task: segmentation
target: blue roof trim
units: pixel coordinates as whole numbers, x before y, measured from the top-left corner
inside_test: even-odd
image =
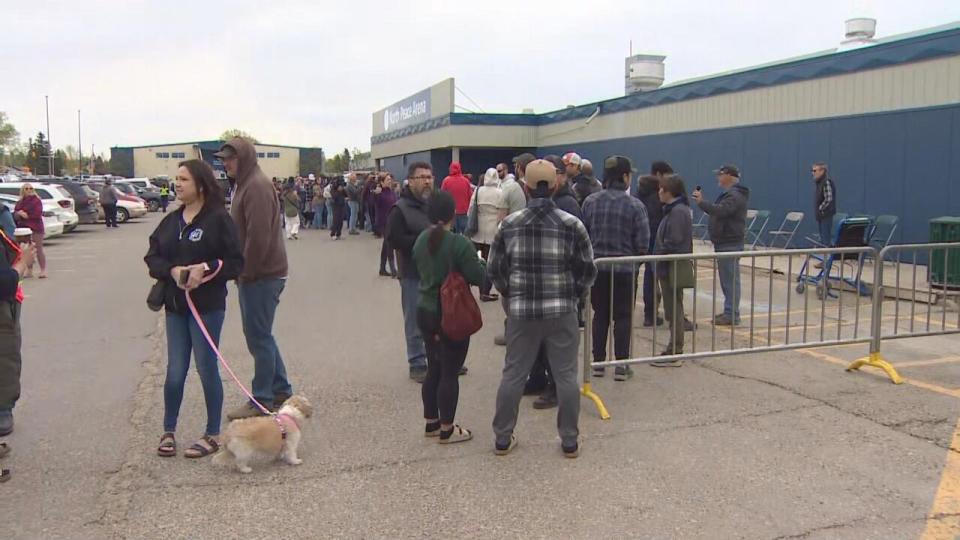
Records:
[[[915,36],[856,49],[800,59],[783,63],[665,87],[654,91],[615,98],[537,115],[523,114],[492,114],[454,113],[396,131],[371,138],[371,143],[376,144],[447,125],[476,125],[533,126],[589,118],[599,108],[601,114],[611,114],[682,101],[868,70],[960,54],[960,28],[955,27],[944,31]]]

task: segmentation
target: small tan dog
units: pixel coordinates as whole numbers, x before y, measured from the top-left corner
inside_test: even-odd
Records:
[[[301,440],[301,429],[306,419],[312,417],[313,407],[304,396],[294,395],[287,400],[279,410],[276,418],[265,416],[236,420],[230,423],[222,435],[221,449],[213,458],[213,464],[227,466],[235,464],[241,473],[251,473],[250,461],[257,460],[280,459],[291,465],[299,465],[303,462],[298,457],[298,446]],[[282,423],[286,433],[284,438],[278,422]]]

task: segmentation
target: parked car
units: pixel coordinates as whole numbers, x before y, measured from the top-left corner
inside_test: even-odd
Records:
[[[136,196],[142,199],[150,212],[158,212],[161,208],[161,200],[159,191],[152,188],[142,188],[131,182],[119,182],[115,185],[123,194]]]
[[[35,189],[37,194],[44,203],[44,209],[52,210],[63,224],[64,232],[72,232],[79,224],[79,217],[75,210],[75,203],[69,191],[58,185],[35,182],[29,182]],[[0,194],[10,195],[19,198],[21,186],[27,182],[17,182],[0,184]]]
[[[88,187],[75,181],[67,180],[61,180],[56,183],[68,191],[74,200],[76,211],[79,217],[79,223],[84,224],[93,224],[97,223],[98,217],[98,197],[96,193]]]
[[[133,186],[137,188],[147,189],[151,188],[158,189],[162,186],[154,183],[151,179],[147,178],[132,178],[130,179],[117,180],[115,183],[117,185],[124,184],[128,184]]]
[[[64,228],[63,224],[58,218],[55,212],[48,207],[47,203],[44,203],[44,208],[42,213],[45,232],[45,238],[51,238],[64,234]],[[13,213],[19,198],[20,197],[0,194],[0,204],[5,205]]]

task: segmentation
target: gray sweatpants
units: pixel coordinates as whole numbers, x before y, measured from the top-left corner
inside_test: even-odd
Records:
[[[557,419],[558,431],[563,444],[569,446],[577,442],[580,405],[577,363],[580,339],[577,312],[572,312],[559,318],[540,320],[525,320],[509,318],[507,322],[506,339],[506,358],[500,386],[497,394],[496,409],[493,425],[497,443],[504,445],[508,443],[516,425],[519,407],[525,383],[542,345],[546,347],[546,353],[555,381],[559,405]]]

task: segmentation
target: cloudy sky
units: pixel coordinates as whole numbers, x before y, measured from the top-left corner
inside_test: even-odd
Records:
[[[960,20],[960,0],[850,0],[789,2],[752,0],[639,0],[543,1],[539,0],[431,1],[245,1],[32,1],[0,0],[6,42],[0,53],[5,82],[0,85],[0,106],[25,138],[44,128],[44,95],[50,95],[51,135],[55,146],[77,143],[77,108],[82,110],[85,153],[93,143],[99,152],[109,147],[213,139],[226,128],[241,128],[268,142],[338,149],[369,146],[372,112],[450,76],[475,105],[458,92],[456,104],[489,112],[517,112],[528,106],[540,112],[623,95],[623,61],[633,40],[633,51],[667,54],[667,83],[835,47],[843,38],[844,20],[855,15],[877,17],[879,38]]]

